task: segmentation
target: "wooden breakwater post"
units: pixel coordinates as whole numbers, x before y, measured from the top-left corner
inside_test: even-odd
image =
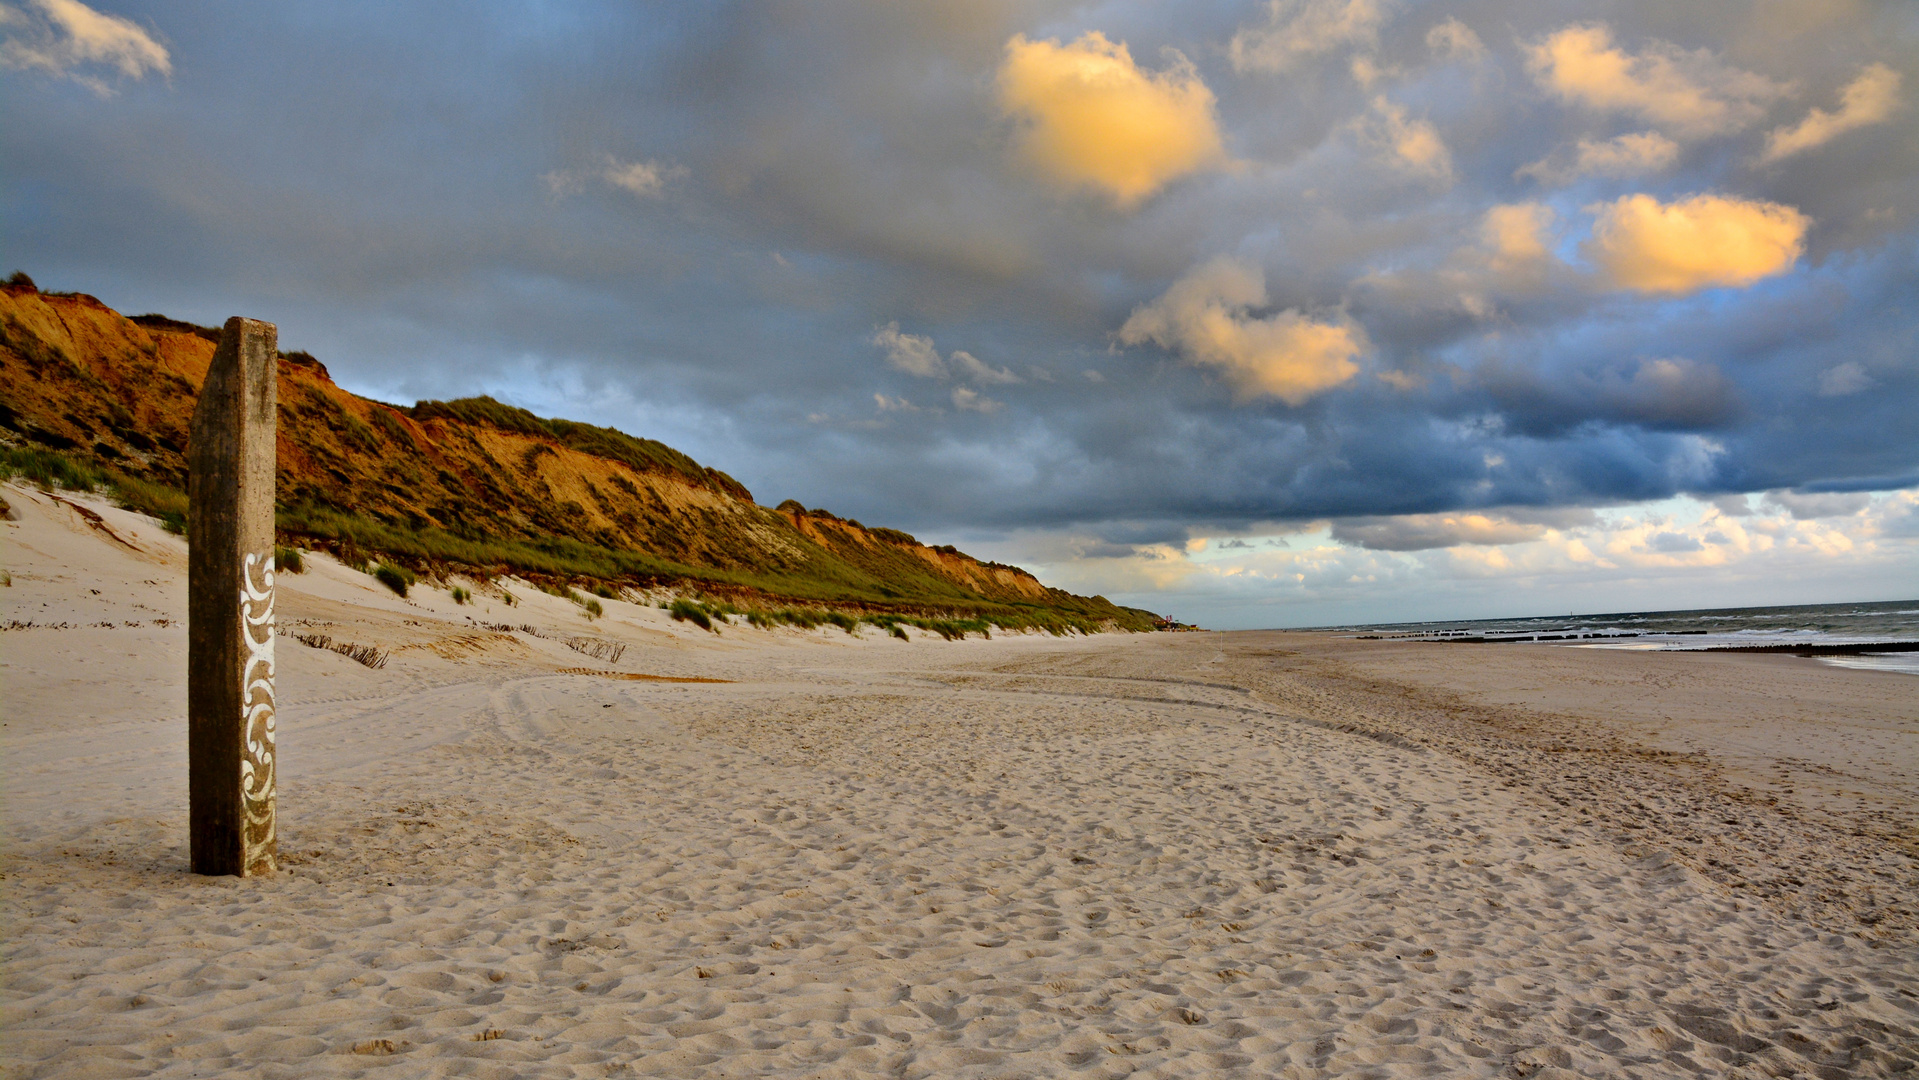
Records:
[[[236,317],[227,320],[193,414],[188,458],[189,624],[188,692],[190,859],[195,874],[248,876],[276,870],[274,660],[274,538],[278,333],[275,324]]]

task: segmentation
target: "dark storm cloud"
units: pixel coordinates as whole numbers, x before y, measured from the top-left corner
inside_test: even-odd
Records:
[[[1583,507],[1561,508],[1507,508],[1487,514],[1409,514],[1386,517],[1366,516],[1347,517],[1333,523],[1329,532],[1335,540],[1371,550],[1405,552],[1451,547],[1463,544],[1500,545],[1525,542],[1545,537],[1549,529],[1564,530],[1595,525],[1599,519],[1592,509]]]
[[[1489,363],[1476,372],[1482,384],[1515,429],[1530,435],[1556,436],[1570,427],[1594,423],[1635,425],[1649,430],[1714,431],[1735,420],[1740,409],[1734,384],[1714,366],[1684,359],[1640,359],[1625,365],[1611,364],[1602,368],[1550,374],[1532,366],[1520,367]]]
[[[101,1],[166,47],[170,74],[77,71],[113,93],[19,64],[0,74],[0,242],[8,259],[50,287],[84,289],[123,309],[216,321],[239,310],[272,318],[351,386],[399,399],[485,392],[664,439],[741,478],[769,503],[785,497],[912,529],[1076,527],[1125,552],[1210,529],[1352,516],[1342,537],[1397,552],[1446,532],[1383,519],[1494,507],[1521,532],[1547,525],[1514,511],[1754,489],[1844,490],[1918,473],[1919,259],[1919,20],[1905,4],[1391,4],[1370,30],[1317,37],[1255,3],[1110,10],[1022,3],[672,6],[166,5]],[[1036,172],[1021,152],[1034,120],[1002,111],[996,75],[1013,35],[1070,46],[1091,30],[1126,45],[1144,87],[1189,69],[1211,94],[1224,152],[1129,204]],[[1640,193],[1669,206],[1702,193],[1806,215],[1797,267],[1735,288],[1634,292],[1588,259],[1595,208]],[[1694,55],[1702,93],[1732,102],[1713,123],[1656,102],[1616,108],[1545,87],[1528,57],[1568,26],[1601,22],[1628,56]],[[1193,269],[1224,255],[1262,271],[1265,301],[1223,309],[1235,370],[1193,335],[1116,349],[1118,328]],[[1354,375],[1295,404],[1248,394],[1221,373],[1287,363],[1285,327],[1351,325],[1367,344]],[[1764,160],[1770,139],[1841,96],[1874,63],[1899,76],[1906,108],[1787,157]],[[894,323],[938,352],[929,378],[890,365],[874,333]],[[1672,147],[1661,165],[1577,168]]]

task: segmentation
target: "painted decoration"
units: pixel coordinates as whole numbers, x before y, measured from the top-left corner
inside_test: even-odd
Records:
[[[247,652],[242,679],[242,695],[244,743],[241,763],[244,863],[248,874],[275,870],[276,843],[275,816],[274,597],[275,565],[270,552],[244,555],[241,597],[242,636]]]

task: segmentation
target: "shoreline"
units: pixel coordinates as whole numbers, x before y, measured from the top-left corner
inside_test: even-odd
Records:
[[[1410,636],[1382,637],[1361,634],[1351,640],[1392,640],[1423,644],[1552,644],[1566,647],[1607,648],[1614,641],[1634,641],[1638,647],[1668,652],[1748,653],[1789,653],[1802,656],[1837,655],[1868,655],[1919,652],[1919,641],[1908,639],[1890,639],[1862,642],[1689,646],[1672,644],[1664,641],[1640,642],[1648,634],[1630,633],[1608,634],[1590,633],[1501,637],[1472,636],[1439,638]],[[1675,634],[1706,633],[1702,631],[1682,631]],[[1325,631],[1299,631],[1319,633],[1333,633]]]

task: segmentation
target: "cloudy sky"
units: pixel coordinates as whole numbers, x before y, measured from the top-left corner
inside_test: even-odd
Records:
[[[0,20],[0,259],[51,288],[90,291],[117,308],[215,322],[235,313],[270,319],[353,390],[394,402],[480,394],[661,439],[737,476],[767,504],[790,498],[1032,568],[1047,581],[1220,627],[1914,597],[1919,581],[1919,5],[1891,0],[1717,0],[1630,2],[1323,0],[1221,3],[304,4],[3,0]]]

